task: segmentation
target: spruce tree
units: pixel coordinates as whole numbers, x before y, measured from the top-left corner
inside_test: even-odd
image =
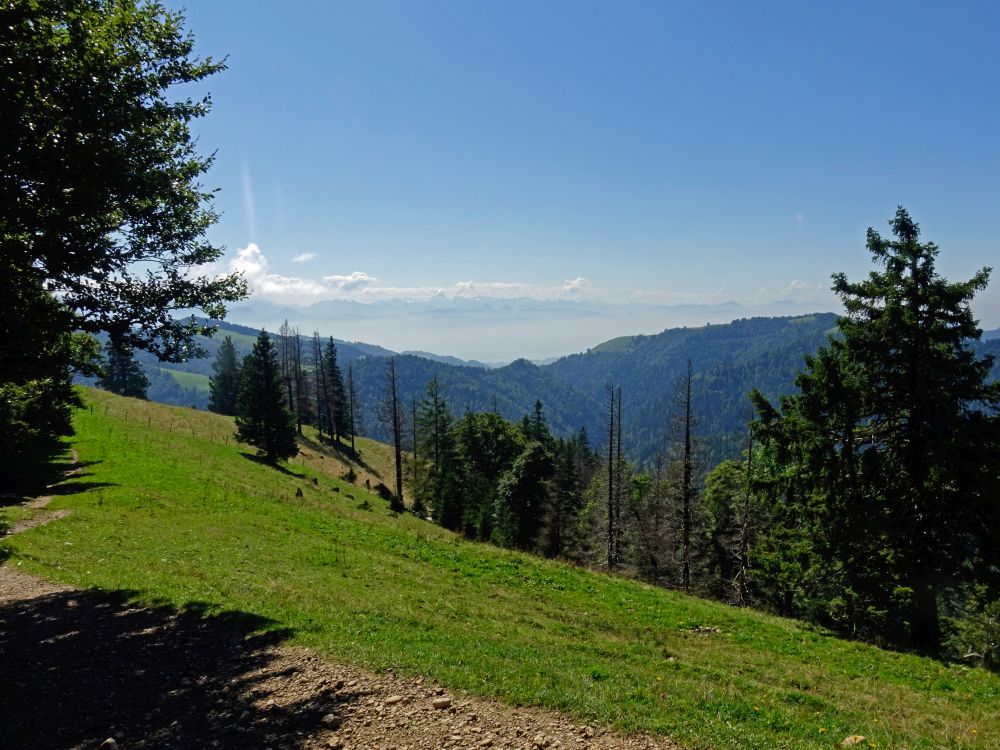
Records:
[[[328,432],[339,440],[349,435],[349,404],[342,372],[339,365],[336,346],[331,336],[327,342],[323,357],[323,373],[326,384],[326,391],[327,399],[326,412],[329,423],[327,427]]]
[[[462,497],[456,485],[456,450],[452,416],[442,395],[439,381],[434,377],[427,384],[425,398],[420,401],[416,420],[418,435],[417,441],[423,462],[426,468],[413,492],[419,495],[421,505],[431,508],[436,523],[456,531],[462,523]]]
[[[97,381],[98,387],[120,395],[142,399],[146,399],[149,382],[141,366],[134,358],[132,349],[122,345],[116,345],[109,340],[105,346],[105,360],[103,368],[104,372]]]
[[[227,335],[222,341],[212,366],[215,374],[209,380],[210,393],[209,406],[210,410],[217,413],[231,416],[236,414],[236,402],[241,380],[241,370],[240,363],[236,349],[232,341],[231,336]]]
[[[275,347],[269,335],[263,329],[258,336],[252,350],[243,360],[241,382],[236,404],[236,438],[257,448],[258,454],[272,463],[289,458],[297,454],[295,419],[285,401],[285,389]]]
[[[934,652],[940,644],[939,601],[969,577],[983,577],[991,567],[980,563],[993,546],[1000,513],[987,487],[996,463],[1000,384],[986,382],[993,360],[977,357],[969,344],[982,335],[969,307],[973,296],[987,284],[990,269],[983,269],[966,282],[951,283],[936,273],[937,245],[919,241],[919,227],[902,207],[890,222],[895,239],[889,240],[869,228],[866,244],[878,269],[863,281],[850,283],[844,274],[835,274],[833,287],[847,310],[828,346],[806,361],[806,368],[797,381],[801,393],[784,401],[779,415],[757,394],[761,434],[773,444],[774,474],[785,477],[788,497],[796,497],[797,516],[811,518],[813,540],[827,565],[822,579],[836,588],[831,614],[851,630]]]

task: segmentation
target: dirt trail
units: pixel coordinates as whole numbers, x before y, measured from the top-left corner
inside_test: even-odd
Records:
[[[267,622],[250,614],[233,612],[207,618],[196,606],[187,611],[132,606],[125,592],[99,594],[75,590],[20,573],[9,563],[0,567],[0,721],[6,750],[54,748],[96,748],[111,737],[119,748],[303,748],[403,750],[516,748],[525,750],[677,748],[660,738],[627,737],[588,727],[553,712],[512,707],[443,690],[432,682],[337,665],[310,651],[285,644],[285,632],[256,632]]]
[[[67,508],[54,511],[47,511],[36,513],[15,523],[4,533],[0,533],[0,538],[22,532],[27,530],[65,517],[72,513]],[[42,511],[55,497],[51,495],[45,495],[20,503],[23,508]],[[72,449],[70,468],[61,473],[67,478],[82,474],[83,470],[79,465],[79,460],[77,451]],[[50,489],[56,485],[48,485]]]

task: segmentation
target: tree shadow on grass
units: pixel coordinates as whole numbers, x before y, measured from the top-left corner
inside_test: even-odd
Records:
[[[274,462],[268,461],[266,457],[260,456],[246,452],[240,452],[240,455],[247,459],[259,464],[273,469],[283,474],[301,479],[306,477],[306,475],[292,471],[286,467]]]
[[[37,497],[46,495],[63,496],[76,494],[97,488],[118,486],[114,483],[99,481],[80,481],[82,477],[92,476],[86,471],[87,467],[103,463],[99,461],[73,462],[67,455],[26,463],[20,470],[22,475],[8,493],[0,494],[0,507],[20,504]]]
[[[181,611],[164,606],[140,607],[132,603],[133,591],[96,592],[63,591],[28,599],[0,600],[0,732],[5,750],[60,748],[95,748],[108,737],[117,737],[119,747],[128,748],[301,748],[323,731],[325,714],[342,715],[338,705],[355,697],[323,694],[285,696],[270,704],[262,683],[297,671],[288,661],[281,663],[271,647],[285,640],[292,631],[276,629],[274,621],[239,610],[208,614],[216,609],[206,602],[193,602]]]

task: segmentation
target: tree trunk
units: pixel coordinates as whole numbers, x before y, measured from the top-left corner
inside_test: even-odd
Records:
[[[937,595],[929,580],[920,577],[913,585],[913,599],[911,613],[911,631],[912,645],[921,652],[931,654],[937,653],[940,649],[941,637]]]

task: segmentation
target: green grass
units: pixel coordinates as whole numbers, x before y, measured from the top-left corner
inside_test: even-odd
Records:
[[[632,348],[635,337],[631,336],[625,336],[612,339],[602,343],[592,348],[591,351],[609,353],[625,352]]]
[[[199,373],[189,372],[167,368],[159,368],[161,372],[165,373],[173,378],[178,384],[184,388],[192,388],[199,392],[208,393],[210,389],[208,376]]]
[[[312,449],[283,473],[242,456],[231,438],[232,420],[210,414],[122,398],[87,389],[89,409],[79,412],[74,443],[87,474],[71,479],[82,491],[58,496],[50,508],[72,508],[70,517],[10,538],[11,565],[78,586],[133,590],[140,602],[209,603],[209,611],[240,609],[293,629],[295,640],[349,663],[433,677],[447,686],[518,703],[563,709],[581,721],[665,734],[689,748],[834,748],[847,734],[862,733],[877,748],[995,748],[1000,746],[1000,676],[837,639],[792,621],[761,615],[544,560],[468,542],[411,516],[392,516],[381,501],[339,481]],[[692,629],[701,625],[719,628],[718,634],[700,635]]]

